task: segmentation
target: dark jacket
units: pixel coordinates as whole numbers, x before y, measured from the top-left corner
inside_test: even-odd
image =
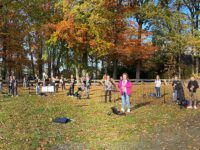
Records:
[[[177,90],[177,98],[180,100],[178,101],[182,101],[185,100],[184,89],[182,84],[180,80],[179,83],[178,81],[175,87],[175,90]]]
[[[18,82],[15,78],[15,80],[12,80],[12,88],[17,88],[18,86]]]
[[[179,85],[180,84],[182,83],[178,80],[173,80],[172,85],[174,90],[177,90]]]
[[[197,89],[198,88],[199,88],[198,82],[195,80],[194,81],[190,80],[188,83],[188,88],[190,92],[194,92],[195,93]],[[191,88],[192,88],[192,89],[191,90]]]

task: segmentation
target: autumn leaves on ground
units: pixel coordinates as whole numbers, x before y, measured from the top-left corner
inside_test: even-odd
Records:
[[[166,90],[166,103],[164,103],[164,96],[160,99],[152,99],[149,97],[142,97],[142,90],[136,90],[140,87],[135,85],[133,93],[134,95],[131,100],[132,104],[132,109],[131,113],[125,116],[118,116],[113,114],[108,115],[113,105],[120,109],[120,101],[117,94],[114,96],[117,100],[116,102],[108,103],[103,102],[101,87],[94,87],[93,85],[91,92],[91,99],[89,100],[84,99],[80,100],[66,96],[66,92],[61,91],[55,96],[50,96],[42,97],[35,95],[30,96],[24,91],[21,90],[21,96],[12,98],[0,95],[0,149],[9,150],[44,149],[48,149],[53,150],[58,149],[62,150],[67,149],[199,149],[200,133],[200,109],[194,110],[181,109],[170,101],[170,91],[168,87]],[[54,117],[70,117],[73,121],[67,124],[58,124],[51,122]],[[152,87],[149,87],[145,90],[152,90]],[[138,94],[136,99],[136,93]]]

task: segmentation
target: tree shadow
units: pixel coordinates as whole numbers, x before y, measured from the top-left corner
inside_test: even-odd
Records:
[[[142,102],[144,103],[140,103],[132,107],[131,110],[135,110],[140,108],[151,104],[151,102]]]

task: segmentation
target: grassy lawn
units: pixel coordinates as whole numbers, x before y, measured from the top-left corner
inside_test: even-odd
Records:
[[[160,99],[152,99],[145,95],[145,93],[154,92],[153,86],[147,84],[144,88],[139,85],[133,85],[133,95],[131,99],[132,110],[131,113],[125,116],[118,116],[113,114],[109,115],[107,114],[111,111],[110,107],[115,106],[119,109],[121,105],[120,100],[110,103],[104,103],[101,97],[102,93],[101,87],[91,87],[91,100],[78,100],[74,98],[66,96],[66,91],[61,91],[55,96],[50,96],[42,97],[35,95],[30,96],[22,90],[20,91],[21,95],[13,98],[0,96],[0,149],[6,150],[47,149],[53,150],[58,149],[62,150],[67,149],[199,149],[200,133],[200,109],[194,110],[181,109],[176,105],[171,103],[171,90],[170,86],[166,86],[165,91],[165,96]],[[58,124],[51,122],[54,117],[68,117],[74,120],[67,124]],[[166,103],[163,102],[165,97]],[[164,95],[164,87],[162,92]],[[117,94],[114,98],[118,98]]]

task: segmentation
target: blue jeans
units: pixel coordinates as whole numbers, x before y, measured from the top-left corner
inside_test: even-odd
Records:
[[[173,90],[173,101],[177,101],[177,90]]]
[[[40,90],[40,89],[39,85],[36,85],[36,94],[39,94]]]
[[[121,95],[122,103],[122,108],[123,110],[126,104],[129,110],[130,108],[130,96],[128,96],[126,92],[123,92],[122,97]]]
[[[161,97],[160,88],[161,87],[155,87],[156,91],[156,97]]]

